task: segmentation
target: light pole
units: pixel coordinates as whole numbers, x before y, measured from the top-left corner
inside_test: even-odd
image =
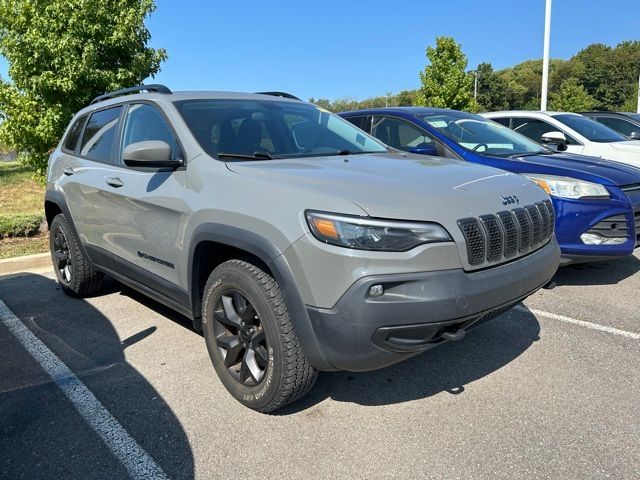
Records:
[[[547,111],[547,106],[548,80],[549,66],[550,29],[551,19],[551,8],[552,0],[546,0],[545,17],[544,46],[543,60],[542,81],[541,104],[541,111]]]
[[[474,72],[474,100],[478,101],[477,100],[478,86],[478,73],[477,68]]]
[[[638,100],[637,109],[637,113],[640,113],[640,77],[639,75],[638,88]]]

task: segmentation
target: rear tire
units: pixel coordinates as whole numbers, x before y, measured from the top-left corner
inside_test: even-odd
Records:
[[[55,273],[59,284],[64,292],[71,296],[80,297],[92,295],[99,291],[103,278],[102,274],[93,270],[82,251],[78,240],[66,217],[61,213],[54,217],[50,227],[50,249]]]
[[[296,401],[310,391],[317,377],[317,372],[306,359],[296,335],[284,300],[276,281],[267,273],[253,264],[239,260],[231,260],[221,264],[212,272],[204,289],[202,315],[204,336],[212,363],[222,383],[234,398],[249,408],[262,412],[272,412]]]

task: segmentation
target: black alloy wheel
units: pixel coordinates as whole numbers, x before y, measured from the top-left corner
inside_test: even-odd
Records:
[[[219,379],[230,394],[243,405],[260,412],[272,412],[299,399],[311,389],[319,372],[311,366],[298,339],[283,296],[275,279],[261,268],[243,259],[230,259],[216,266],[210,274],[202,294],[202,318],[203,334],[208,352]]]
[[[268,351],[265,332],[255,308],[249,300],[240,292],[234,289],[230,289],[223,292],[216,303],[213,314],[213,320],[214,334],[218,352],[226,368],[233,378],[241,384],[250,387],[256,386],[263,380],[268,364]]]
[[[102,283],[103,274],[94,269],[84,254],[77,236],[66,217],[62,214],[58,214],[51,220],[49,244],[53,266],[60,287],[66,294],[76,297],[83,297],[92,295],[100,291],[100,287]]]
[[[57,269],[61,280],[67,284],[71,284],[73,277],[73,266],[70,251],[69,244],[61,226],[59,226],[53,233],[53,253],[54,265]]]

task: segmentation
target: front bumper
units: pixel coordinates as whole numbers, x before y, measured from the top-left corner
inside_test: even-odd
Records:
[[[621,192],[611,189],[612,196],[611,200],[574,200],[551,197],[556,211],[556,236],[562,252],[561,265],[609,260],[630,255],[640,244],[640,218],[636,212],[640,212],[640,198],[631,200]],[[585,245],[580,238],[582,234],[588,232],[602,222],[619,217],[624,218],[628,232],[628,240],[624,243],[617,245]]]
[[[557,270],[560,254],[557,242],[553,239],[546,246],[523,258],[489,269],[468,273],[460,269],[391,275],[366,276],[353,284],[332,309],[324,309],[307,306],[307,312],[324,357],[333,368],[341,370],[362,371],[378,369],[401,361],[449,340],[457,339],[466,331],[510,308],[547,283]],[[383,285],[385,294],[371,298],[368,290],[374,285]]]

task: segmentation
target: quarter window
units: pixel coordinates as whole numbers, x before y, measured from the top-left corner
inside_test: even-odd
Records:
[[[81,144],[80,154],[94,160],[105,162],[109,162],[113,161],[113,155],[114,143],[117,130],[118,121],[122,107],[118,106],[96,112],[91,115],[84,132]]]
[[[166,142],[171,148],[171,156],[172,160],[177,160],[180,156],[180,149],[177,141],[173,133],[161,113],[154,107],[148,104],[132,104],[127,112],[122,144],[122,152],[129,145],[137,142],[157,140]]]

